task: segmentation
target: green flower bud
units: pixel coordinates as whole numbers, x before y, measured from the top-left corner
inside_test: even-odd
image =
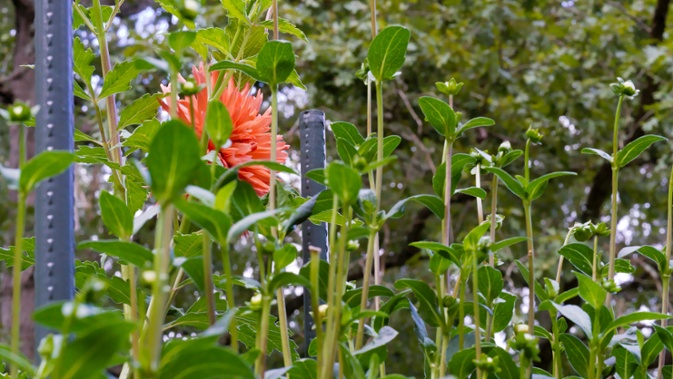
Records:
[[[181,16],[188,20],[194,20],[198,15],[200,11],[200,5],[198,1],[194,0],[178,0],[176,2]]]
[[[103,299],[106,294],[107,287],[106,283],[98,279],[92,278],[94,279],[89,279],[81,290],[79,295],[84,303],[96,304]]]
[[[40,341],[37,351],[40,356],[42,360],[47,361],[51,358],[54,351],[55,346],[55,342],[54,340],[55,336],[53,334],[49,334]]]
[[[262,246],[262,253],[265,255],[272,255],[275,251],[275,247],[274,243],[270,241],[266,241]]]
[[[582,226],[579,226],[575,229],[573,234],[576,240],[580,242],[584,242],[590,240],[593,236],[594,233],[592,225],[590,223],[582,224]]]
[[[249,302],[250,309],[254,311],[258,311],[261,310],[262,306],[262,301],[263,299],[261,294],[258,293],[251,297],[251,298]]]
[[[452,77],[449,81],[443,82],[438,82],[435,84],[437,89],[442,93],[448,96],[457,95],[463,87],[464,83],[458,82]]]
[[[489,374],[493,374],[501,371],[499,367],[498,368],[499,357],[490,357],[482,353],[480,358],[472,361],[476,366],[479,369],[483,372]]]
[[[605,222],[601,222],[595,226],[595,234],[596,234],[600,236],[605,237],[610,235],[610,230],[609,228]]]
[[[498,153],[503,153],[503,155],[509,153],[512,149],[512,147],[510,141],[506,140],[501,143],[498,148]]]
[[[360,245],[358,240],[349,240],[346,247],[347,251],[352,252],[356,251],[359,249]]]
[[[30,120],[32,116],[30,107],[24,103],[20,102],[16,102],[8,108],[8,116],[10,122],[22,123],[26,122]]]
[[[325,320],[327,315],[327,311],[329,307],[327,304],[320,304],[318,308],[318,312],[321,318],[321,320]]]
[[[356,155],[353,160],[353,166],[356,170],[361,171],[362,171],[366,168],[367,164],[367,163],[366,159],[358,155]]]
[[[621,78],[617,78],[618,83],[611,83],[610,86],[614,94],[621,96],[625,96],[631,99],[638,95],[640,91],[636,89],[634,83],[630,80],[625,81]]]
[[[509,342],[509,346],[513,349],[521,352],[524,356],[533,361],[539,361],[539,355],[538,338],[531,334],[527,332],[523,332],[523,330],[528,330],[528,326],[517,326],[521,331],[516,333],[513,338]]]
[[[187,97],[196,95],[203,90],[204,86],[198,84],[195,80],[190,78],[184,82],[179,84],[179,94],[183,97]]]
[[[526,138],[530,140],[534,143],[540,143],[543,137],[544,136],[540,133],[539,129],[535,129],[531,127],[529,127],[525,134]]]
[[[149,271],[143,271],[141,276],[144,283],[148,285],[152,285],[156,280],[157,276],[156,272],[152,270],[147,270]]]
[[[617,293],[621,291],[621,287],[620,286],[616,284],[614,280],[608,280],[607,278],[603,278],[602,283],[602,287],[607,291],[611,293]]]
[[[457,300],[456,298],[450,295],[445,295],[443,299],[442,298],[442,303],[445,308],[449,308],[456,304]]]

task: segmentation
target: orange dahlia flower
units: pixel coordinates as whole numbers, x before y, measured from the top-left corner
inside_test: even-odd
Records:
[[[224,166],[230,168],[239,164],[254,160],[270,160],[271,154],[271,135],[270,131],[271,117],[271,108],[267,109],[264,113],[260,113],[260,107],[264,96],[259,92],[255,95],[250,95],[250,84],[246,85],[241,91],[238,90],[232,78],[219,99],[226,107],[231,117],[233,125],[233,130],[230,137],[230,144],[226,147],[220,148],[218,156]],[[250,166],[239,169],[239,178],[251,184],[259,197],[269,192],[270,172],[265,166]],[[203,131],[208,98],[207,88],[205,88],[191,98],[194,108],[193,123],[196,135],[199,139]],[[180,119],[188,125],[192,125],[190,114],[190,98],[180,98],[178,102],[178,108],[177,113]],[[283,164],[288,156],[286,150],[290,147],[284,141],[282,136],[278,136],[276,147],[276,161]],[[192,67],[194,79],[199,85],[206,84],[207,73],[202,62],[198,67]],[[165,110],[170,112],[170,103],[166,100],[162,100],[161,105]],[[214,72],[209,76],[214,87],[218,73]],[[170,85],[166,86],[161,86],[164,93],[171,93]],[[215,146],[209,141],[209,151],[215,150]],[[179,81],[185,80],[180,76]]]

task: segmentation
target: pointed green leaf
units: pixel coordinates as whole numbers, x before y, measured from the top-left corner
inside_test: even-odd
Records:
[[[176,52],[180,53],[189,47],[195,40],[197,35],[194,31],[183,30],[174,32],[168,34],[168,43],[171,48]]]
[[[239,63],[227,60],[223,60],[214,64],[209,67],[209,71],[234,70],[242,72],[247,75],[258,81],[264,81],[258,72],[256,68],[247,64]]]
[[[261,80],[273,86],[282,83],[292,74],[295,66],[295,56],[290,42],[284,41],[268,41],[262,48],[258,55],[256,68]]]
[[[485,199],[487,195],[486,191],[484,189],[477,187],[467,187],[469,188],[458,189],[454,192],[457,193],[468,195],[477,198],[481,199]]]
[[[603,158],[609,162],[612,163],[613,160],[611,155],[601,150],[593,148],[583,148],[581,151],[582,154],[590,154],[599,156]]]
[[[330,128],[337,139],[341,138],[349,142],[354,146],[357,146],[364,142],[365,140],[360,133],[355,125],[347,122],[339,121],[330,123]]]
[[[528,240],[528,238],[524,237],[513,237],[511,238],[505,239],[491,244],[490,249],[491,251],[496,252],[502,249],[513,245],[519,243],[524,242]]]
[[[66,170],[75,161],[75,155],[66,151],[52,150],[54,151],[43,151],[25,163],[20,172],[19,183],[19,187],[22,192],[26,194],[34,189],[37,185],[41,181],[57,175]]]
[[[663,252],[651,246],[633,246],[629,247],[625,247],[618,253],[618,257],[622,258],[634,252],[637,252],[645,257],[650,259],[657,265],[659,272],[664,272],[668,266],[666,256]]]
[[[308,43],[308,39],[303,31],[302,31],[288,20],[283,18],[278,18],[278,28],[281,33],[288,34],[298,38]],[[273,29],[274,25],[273,24],[273,20],[265,20],[259,24],[268,29]]]
[[[222,5],[227,11],[229,17],[238,19],[247,23],[249,22],[245,9],[246,9],[245,0],[221,0]]]
[[[593,250],[588,246],[578,243],[574,243],[563,246],[558,253],[566,259],[578,270],[588,276],[592,276],[593,266]]]
[[[661,136],[655,135],[644,135],[628,144],[617,153],[617,163],[620,168],[625,166],[632,161],[638,157],[639,155],[653,144],[657,142],[667,140],[666,138]]]
[[[525,191],[523,185],[509,174],[503,170],[499,168],[493,167],[484,167],[484,171],[494,174],[499,178],[512,193],[521,199],[526,199]]]
[[[131,236],[133,232],[133,216],[126,205],[124,201],[106,191],[102,191],[99,199],[101,214],[104,223],[110,232],[121,239],[125,239]]]
[[[73,44],[74,61],[73,66],[74,71],[80,78],[84,82],[87,87],[91,87],[91,80],[94,70],[92,63],[95,58],[95,55],[91,49],[87,49],[79,38],[75,37]]]
[[[457,130],[456,136],[459,137],[467,130],[479,127],[486,127],[490,126],[495,125],[495,121],[489,118],[483,117],[477,117],[470,120],[466,123],[459,127],[458,132]]]
[[[589,362],[589,350],[585,344],[580,339],[573,335],[569,334],[561,334],[560,339],[563,344],[568,360],[576,373],[582,377],[587,377]]]
[[[154,118],[157,114],[159,106],[160,106],[159,99],[163,97],[163,94],[146,94],[135,100],[127,106],[123,108],[120,114],[120,117],[118,129],[123,129],[131,125],[141,124],[146,121]]]
[[[651,321],[667,319],[671,318],[671,316],[665,314],[654,312],[635,312],[620,317],[609,323],[602,331],[602,336],[606,336],[618,328],[629,325],[635,323],[645,321]]]
[[[326,171],[328,186],[339,198],[344,204],[349,205],[354,203],[358,198],[358,194],[362,185],[362,181],[360,175],[356,170],[337,161],[332,161],[327,167]]]
[[[566,172],[562,171],[546,174],[533,180],[527,185],[525,190],[528,196],[528,200],[532,201],[538,198],[542,195],[547,184],[551,179],[564,176],[574,176],[578,174],[571,172]]]
[[[148,156],[146,160],[151,180],[152,193],[163,206],[170,202],[183,193],[186,186],[191,183],[201,162],[199,145],[194,132],[180,121],[173,120],[163,123],[151,143]]]
[[[116,240],[98,240],[96,241],[85,241],[78,244],[78,249],[89,249],[115,257],[121,260],[125,264],[132,264],[140,268],[151,267],[153,260],[153,253],[141,245],[135,243]]]
[[[486,299],[486,304],[489,305],[498,297],[502,291],[504,282],[503,283],[502,273],[498,270],[489,266],[481,266],[478,270],[478,290]]]
[[[418,102],[421,109],[426,118],[437,132],[448,140],[454,140],[455,138],[456,130],[455,132],[457,122],[456,115],[452,108],[446,102],[432,97],[424,96],[419,99]]]
[[[201,204],[193,202],[189,202],[181,198],[175,202],[176,207],[188,217],[190,221],[207,231],[210,234],[211,238],[222,246],[226,246],[228,242],[227,236],[232,226],[232,219],[225,213]]]
[[[130,154],[138,149],[144,152],[148,152],[151,142],[159,129],[161,128],[161,123],[155,119],[146,121],[135,129],[132,134],[125,139],[122,143],[123,146],[128,147],[126,151],[126,155]]]
[[[226,107],[222,102],[216,100],[208,103],[205,119],[206,129],[215,146],[220,147],[224,145],[228,140],[233,130],[233,123],[229,112]]]
[[[379,32],[372,42],[369,49],[367,58],[371,72],[375,79],[379,82],[390,79],[400,70],[404,63],[406,56],[406,52],[410,37],[410,33],[406,28],[399,26],[388,26]]]
[[[438,218],[443,219],[444,217],[444,204],[441,198],[437,196],[433,195],[417,195],[398,201],[386,214],[386,219],[395,217],[399,217],[404,211],[405,204],[410,201],[413,201],[421,204],[425,206],[435,214]]]
[[[594,309],[598,309],[602,305],[604,304],[607,296],[607,291],[602,287],[600,283],[595,282],[592,278],[580,273],[575,272],[576,277],[578,278],[579,286],[579,293],[582,299],[591,305]]]
[[[554,306],[562,316],[566,317],[566,318],[574,323],[584,332],[586,336],[592,336],[592,327],[591,320],[588,314],[581,308],[575,305],[560,305],[553,303]]]
[[[249,215],[238,221],[229,229],[228,235],[228,241],[232,242],[237,238],[243,233],[248,230],[252,227],[264,221],[269,221],[276,224],[276,215],[279,213],[284,211],[284,209],[276,209],[276,210],[260,212]]]
[[[296,274],[288,272],[284,272],[274,275],[269,284],[269,292],[274,292],[278,289],[283,287],[292,286],[301,286],[306,288],[310,288],[311,284],[310,280],[303,276]]]
[[[428,284],[423,281],[415,279],[400,279],[395,282],[395,288],[400,289],[404,289],[408,288],[412,290],[416,298],[419,302],[419,312],[425,321],[430,325],[435,327],[444,326],[444,318],[439,312],[437,296],[434,291],[430,288]]]
[[[99,99],[131,89],[131,82],[137,78],[140,73],[151,68],[151,66],[142,60],[136,61],[124,61],[116,64],[110,71],[105,78],[101,92],[98,97]]]

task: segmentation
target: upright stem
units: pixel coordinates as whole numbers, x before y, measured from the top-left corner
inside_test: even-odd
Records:
[[[495,175],[493,175],[491,187],[492,197],[491,201],[490,238],[491,243],[495,243],[497,222],[496,221],[497,213],[496,215],[497,205],[498,179]],[[493,320],[490,314],[487,314],[486,338],[486,342],[490,342],[492,331]],[[489,264],[491,267],[495,267],[495,254],[491,253],[489,256]]]
[[[528,240],[528,259],[529,281],[529,299],[528,322],[528,330],[532,332],[534,329],[535,301],[535,277],[534,254],[533,231],[532,227],[531,204],[527,201],[523,202],[526,227],[526,231]]]
[[[209,235],[204,232],[202,238],[203,261],[204,277],[204,295],[206,298],[207,308],[209,324],[212,325],[216,322],[216,314],[212,274],[212,242]]]
[[[329,229],[329,240],[330,252],[327,298],[327,312],[326,319],[325,338],[323,344],[322,355],[319,360],[320,365],[319,370],[321,374],[318,378],[327,379],[327,375],[332,376],[332,368],[334,360],[334,343],[332,335],[334,334],[333,327],[335,316],[335,298],[337,297],[335,293],[337,280],[338,250],[335,248],[336,244],[336,236],[338,208],[338,197],[333,194],[332,214]]]
[[[283,289],[282,287],[277,290],[276,294],[278,311],[278,317],[280,328],[281,339],[282,345],[282,351],[283,359],[285,367],[290,367],[292,364],[291,349],[289,341],[289,337],[287,317],[287,311],[286,309]]]
[[[459,289],[459,318],[458,323],[459,345],[459,350],[465,349],[464,348],[465,333],[464,330],[465,310],[466,292],[465,288],[467,280],[463,280],[463,273],[462,271],[458,281],[457,286]]]
[[[377,113],[377,161],[382,162],[384,153],[383,147],[384,139],[383,99],[383,94],[382,83],[376,83]],[[375,284],[380,284],[381,274],[381,264],[379,252],[379,243],[378,232],[374,237],[374,243],[372,251],[374,266],[374,280]],[[376,187],[375,189],[377,202],[376,211],[377,215],[381,208],[383,165],[376,168]],[[380,300],[377,296],[374,300],[375,306],[375,310],[379,310],[380,306]],[[375,16],[375,8],[376,2],[373,0],[374,11],[374,18]]]
[[[261,351],[255,365],[255,373],[262,379],[264,379],[266,362],[267,348],[267,338],[269,329],[270,307],[270,297],[266,294],[262,294],[262,311],[260,321],[260,328],[258,338],[257,337],[258,344],[257,348]]]
[[[667,208],[667,220],[666,243],[666,262],[670,262],[671,256],[671,250],[673,246],[673,170],[672,168],[669,180]],[[661,313],[668,314],[670,283],[670,268],[667,264],[666,271],[661,273],[662,281]],[[657,376],[660,379],[663,377],[663,367],[665,363],[665,351],[661,351],[659,358]],[[665,319],[661,321],[661,327],[666,328],[667,326],[667,320]]]
[[[480,319],[479,315],[480,311],[478,291],[478,269],[477,252],[476,250],[472,252],[472,265],[473,297],[474,321],[475,345],[476,354],[477,360],[481,359],[481,342]],[[477,367],[477,378],[481,378],[481,370]]]
[[[159,214],[155,236],[155,242],[154,269],[156,276],[152,289],[152,301],[149,311],[149,322],[141,341],[141,345],[144,349],[143,356],[143,362],[146,367],[146,371],[151,373],[151,377],[155,379],[159,364],[161,355],[163,323],[164,319],[166,302],[169,293],[168,278],[168,273],[171,253],[170,246],[172,235],[172,226],[174,209],[172,205],[166,205]]]
[[[615,116],[615,120],[613,130],[613,150],[612,173],[612,185],[611,208],[611,227],[609,253],[609,269],[608,280],[613,280],[615,271],[616,243],[616,234],[618,213],[617,208],[618,184],[618,171],[617,154],[619,147],[619,120],[624,96],[622,94],[619,98]],[[609,293],[605,303],[609,304],[611,297]]]
[[[228,244],[221,246],[221,250],[223,265],[223,269],[225,277],[225,287],[228,309],[234,309],[235,307],[234,291],[232,270],[230,253]],[[238,335],[235,323],[235,318],[233,318],[230,325],[230,347],[236,352],[238,352]]]
[[[372,39],[376,37],[377,33],[376,8],[376,0],[371,0],[369,1],[370,7],[370,19],[371,23]]]
[[[557,267],[556,282],[560,283],[562,272],[563,265],[564,261],[564,256],[561,256],[559,260],[558,269]],[[571,236],[573,232],[573,228],[570,228],[566,236],[564,241],[563,246],[567,245]]]
[[[322,351],[323,335],[322,316],[319,309],[320,303],[319,279],[320,259],[320,249],[310,249],[311,256],[310,265],[310,274],[312,289],[311,299],[313,312],[313,318],[316,331],[317,348],[318,354],[317,353],[318,367],[320,367],[320,362],[323,358],[321,353]]]
[[[278,122],[278,97],[277,95],[278,89],[277,84],[272,90],[272,114],[271,137],[271,142],[270,161],[275,162],[277,161],[277,150]],[[269,196],[269,209],[274,211],[276,204],[276,193],[275,189],[276,179],[276,174],[275,170],[270,169]]]
[[[593,247],[593,253],[594,255],[593,259],[592,276],[592,280],[597,283],[598,277],[598,265],[599,261],[598,256],[599,256],[598,251],[598,235],[594,236]]]
[[[362,290],[360,306],[360,310],[364,311],[367,306],[368,295],[370,283],[370,279],[374,254],[374,247],[377,234],[377,230],[371,229],[369,236],[365,266],[363,278]],[[355,349],[358,350],[362,347],[364,332],[364,327],[367,320],[363,319],[359,322],[355,343]]]
[[[11,337],[11,351],[14,356],[19,356],[20,352],[20,327],[21,295],[21,282],[23,247],[23,237],[25,225],[26,199],[26,195],[23,191],[19,191],[16,223],[13,267],[12,300],[12,314]],[[18,366],[15,364],[11,364],[11,378],[14,379],[18,378]],[[20,125],[22,131],[24,127]],[[20,145],[25,145],[25,143],[20,143]]]
[[[478,221],[480,225],[484,220],[483,208],[482,199],[478,197],[476,199],[477,201]],[[481,165],[477,163],[476,170],[475,181],[475,185],[477,188],[481,188],[481,174],[480,176]],[[494,220],[491,221],[494,222]]]

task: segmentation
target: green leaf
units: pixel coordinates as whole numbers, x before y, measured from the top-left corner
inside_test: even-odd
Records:
[[[399,26],[388,26],[379,32],[370,45],[367,58],[371,72],[377,82],[381,82],[385,80],[390,80],[403,65],[406,57],[406,52],[410,37],[410,33],[406,28]]]
[[[443,219],[444,217],[444,204],[441,198],[437,196],[433,195],[428,195],[424,194],[422,195],[417,195],[398,201],[386,214],[386,219],[401,216],[404,211],[404,208],[407,202],[412,201],[419,203],[425,206],[435,214],[438,218]]]
[[[150,144],[157,132],[161,128],[161,123],[155,119],[146,121],[135,129],[131,135],[125,139],[122,143],[123,146],[128,147],[126,154],[127,155],[138,149],[144,152],[148,152]]]
[[[277,223],[276,216],[279,213],[285,211],[282,209],[276,209],[252,214],[245,217],[237,222],[229,229],[228,236],[228,241],[233,242],[239,236],[244,232],[248,230],[252,227],[265,221],[269,221],[275,224]]]
[[[516,296],[510,294],[505,292],[501,292],[500,297],[501,301],[496,303],[493,310],[493,331],[498,332],[503,331],[509,324],[511,320],[514,313],[514,309],[516,301]]]
[[[186,186],[192,182],[198,167],[202,163],[200,157],[200,148],[194,132],[180,121],[173,120],[163,123],[151,143],[150,152],[146,160],[152,182],[151,186],[153,194],[162,205],[166,205],[182,194]]]
[[[564,176],[574,176],[578,174],[571,172],[565,172],[557,172],[546,174],[532,181],[527,185],[525,190],[529,201],[532,201],[538,198],[542,195],[547,184],[551,179]]]
[[[621,345],[617,345],[613,350],[612,354],[615,358],[615,366],[614,364],[615,372],[622,378],[634,378],[634,374],[638,367],[638,363],[632,353],[628,351],[625,347]]]
[[[479,241],[490,227],[490,222],[486,221],[480,224],[469,231],[467,235],[464,237],[463,242],[465,250],[471,252],[476,252],[478,248]]]
[[[667,329],[657,325],[652,325],[655,330],[660,340],[664,345],[669,352],[673,350],[673,335],[670,330]]]
[[[78,97],[81,99],[88,101],[92,101],[91,97],[85,91],[80,85],[77,81],[73,81],[73,91],[74,96]]]
[[[452,356],[448,364],[449,371],[454,377],[459,378],[469,378],[471,374],[476,368],[474,361],[476,360],[476,353],[475,348],[471,347],[473,348],[464,349],[457,352]]]
[[[35,237],[29,238],[23,238],[22,242],[21,269],[22,271],[34,265],[35,263],[34,253],[35,243]],[[8,248],[4,248],[0,247],[0,262],[5,262],[5,267],[9,268],[13,267],[14,263],[14,250],[15,246],[9,246]]]
[[[483,117],[477,117],[470,120],[466,123],[460,126],[456,134],[456,137],[459,137],[467,130],[479,127],[486,127],[490,126],[495,125],[495,121],[489,118]]]
[[[512,355],[507,351],[500,347],[496,347],[490,348],[485,346],[485,350],[486,350],[489,357],[498,359],[498,366],[499,370],[496,375],[499,379],[503,379],[516,378],[520,375],[520,371],[518,365],[514,361]]]
[[[583,377],[587,377],[588,373],[589,359],[589,350],[585,344],[580,339],[573,335],[569,334],[561,334],[560,339],[563,344],[569,362],[577,374]]]
[[[486,298],[487,304],[492,304],[493,300],[499,297],[499,296],[502,291],[504,283],[502,277],[502,273],[498,270],[489,266],[482,266],[477,270],[478,282],[478,291]]]
[[[667,140],[666,138],[661,136],[655,135],[645,135],[633,141],[628,144],[617,153],[617,164],[620,168],[625,166],[638,157],[643,152],[653,144],[657,142]]]
[[[588,314],[581,308],[575,305],[559,305],[555,303],[552,303],[561,315],[568,319],[574,323],[584,332],[586,336],[592,336],[591,320]]]
[[[634,252],[637,252],[643,256],[653,261],[657,266],[660,273],[665,272],[668,265],[667,261],[666,256],[663,252],[653,247],[649,246],[634,246],[630,247],[625,247],[618,253],[618,257],[622,258]]]
[[[269,284],[269,292],[273,292],[278,289],[283,287],[290,286],[301,286],[306,288],[310,288],[311,284],[310,280],[301,275],[288,272],[283,272],[276,275],[274,275]]]
[[[283,269],[296,260],[298,252],[297,248],[292,244],[285,244],[281,248],[274,250],[273,256],[274,268],[278,270],[282,270]]]
[[[611,155],[601,150],[593,148],[583,148],[581,151],[582,154],[590,154],[599,156],[611,163],[612,163],[613,160]]]
[[[607,291],[598,283],[592,280],[592,278],[580,273],[575,272],[576,277],[578,278],[579,286],[579,293],[582,299],[589,303],[594,309],[598,309],[604,303],[607,296]]]
[[[222,186],[228,183],[232,180],[235,179],[238,174],[238,170],[245,167],[258,166],[262,166],[274,171],[279,172],[287,173],[289,174],[298,175],[293,169],[280,163],[276,162],[268,161],[254,160],[242,163],[230,168],[221,175],[218,179],[214,187],[215,190],[219,190]]]
[[[99,200],[100,204],[101,214],[103,222],[110,232],[121,239],[125,239],[129,237],[133,234],[133,216],[126,205],[124,201],[106,191],[101,191]]]
[[[343,139],[349,142],[354,146],[358,146],[364,142],[365,140],[360,133],[355,125],[347,122],[338,121],[330,123],[330,127],[336,139]]]
[[[294,69],[295,65],[295,56],[290,42],[284,41],[268,41],[262,48],[258,55],[256,67],[261,80],[271,85],[272,87],[285,81],[290,75]]]
[[[172,49],[178,53],[180,53],[189,47],[195,40],[197,35],[196,32],[192,31],[183,30],[174,32],[168,34],[168,44]]]
[[[459,153],[452,156],[451,173],[451,195],[455,192],[465,167],[476,162],[475,158],[468,154]],[[442,163],[438,168],[433,178],[433,189],[438,196],[443,199],[445,194],[446,164]]]
[[[356,289],[347,291],[341,299],[346,303],[352,308],[359,307],[361,301],[363,289],[361,288]],[[381,285],[373,285],[369,287],[368,295],[368,299],[376,297],[392,297],[396,294],[392,290],[385,286]]]
[[[222,5],[227,11],[229,17],[238,19],[247,23],[249,22],[245,9],[245,4],[244,0],[221,0]]]
[[[456,115],[452,108],[446,102],[432,97],[424,96],[419,99],[418,102],[421,109],[426,118],[437,132],[451,142],[456,136],[456,130],[457,120]]]
[[[588,246],[578,243],[574,243],[563,246],[558,253],[567,259],[574,267],[587,276],[591,276],[593,269],[593,250]]]
[[[26,194],[33,190],[41,181],[57,175],[68,169],[75,159],[75,155],[69,152],[53,150],[54,151],[44,151],[38,154],[24,164],[21,170],[19,180],[19,187],[22,192]]]
[[[67,379],[89,379],[100,373],[106,368],[113,363],[115,356],[128,348],[130,334],[136,326],[132,322],[125,321],[120,314],[117,320],[108,320],[98,323],[76,337],[73,341],[69,341],[64,347],[59,356],[59,363],[55,365],[55,369],[51,376],[56,378]]]
[[[227,236],[232,226],[232,219],[225,213],[207,206],[193,202],[189,202],[183,199],[180,199],[175,202],[176,207],[188,217],[194,223],[208,232],[214,241],[216,241],[222,246],[227,246],[228,242]]]
[[[224,104],[218,100],[215,100],[208,103],[205,120],[206,129],[215,146],[220,147],[224,145],[228,140],[233,130],[233,123],[229,112]]]
[[[326,174],[329,188],[334,192],[345,205],[353,204],[358,198],[358,194],[362,185],[362,181],[359,173],[354,169],[338,161],[333,161],[326,167]]]
[[[254,379],[255,376],[248,364],[241,356],[230,349],[215,345],[211,338],[199,338],[184,340],[178,338],[170,340],[163,349],[162,354],[159,379],[190,378],[214,378],[221,377],[226,372],[226,377],[234,379]]]
[[[204,45],[209,46],[214,48],[221,53],[225,53],[229,51],[229,46],[230,42],[225,32],[222,28],[212,27],[197,30],[196,38],[192,44],[193,48],[199,45]]]
[[[9,363],[17,366],[20,370],[22,372],[28,375],[28,377],[34,377],[35,371],[29,359],[19,352],[16,356],[12,351],[10,346],[2,344],[0,344],[0,361]]]
[[[303,379],[316,379],[318,378],[317,374],[318,368],[316,359],[305,358],[294,362],[289,372],[291,374],[290,378]]]
[[[348,141],[341,138],[337,138],[337,151],[341,159],[348,165],[352,167],[355,163],[356,157],[358,153],[357,149]]]
[[[105,78],[101,92],[98,97],[99,99],[131,89],[131,82],[137,78],[140,73],[151,68],[151,66],[142,60],[136,61],[125,61],[118,63],[110,70]]]
[[[95,55],[91,49],[87,49],[82,42],[79,37],[75,37],[73,44],[73,52],[74,58],[73,67],[74,71],[80,78],[84,82],[87,87],[91,87],[91,80],[94,70],[92,63],[95,58]]]
[[[298,38],[308,43],[308,39],[304,33],[298,28],[288,20],[283,18],[278,18],[278,28],[281,33],[288,34]],[[266,20],[262,22],[261,21],[260,25],[268,29],[273,29],[274,25],[273,24],[273,20]]]
[[[225,60],[216,63],[210,66],[209,71],[234,70],[242,72],[247,75],[258,81],[264,81],[258,72],[256,68],[247,64],[239,63],[227,60]]]
[[[144,247],[136,243],[116,240],[98,240],[94,241],[85,241],[78,244],[78,249],[89,249],[115,257],[120,259],[123,264],[132,264],[139,268],[151,267],[153,260],[153,253]]]
[[[135,100],[123,109],[120,114],[120,119],[118,129],[123,129],[131,125],[140,124],[154,118],[157,114],[157,111],[160,105],[159,100],[165,95],[161,94],[146,94]]]
[[[493,167],[483,167],[484,171],[491,173],[497,176],[513,194],[523,200],[526,199],[526,192],[522,184],[505,171],[499,168]]]
[[[469,188],[458,189],[454,192],[457,193],[468,195],[477,198],[481,199],[485,199],[487,195],[486,191],[484,189],[477,187],[467,187]]]
[[[360,355],[386,345],[394,339],[399,333],[389,326],[385,326],[380,329],[375,337],[368,343],[360,349],[352,353],[355,355]]]
[[[647,339],[642,347],[641,352],[642,357],[641,360],[641,365],[648,367],[653,363],[655,359],[663,349],[664,346],[658,334],[655,333],[648,338]]]
[[[491,244],[490,249],[492,252],[496,252],[505,248],[513,245],[519,243],[524,242],[528,240],[528,238],[524,237],[513,237],[511,238],[505,239]]]
[[[426,282],[420,280],[404,278],[406,279],[400,279],[395,282],[395,288],[400,289],[408,288],[412,290],[416,298],[419,302],[419,312],[425,321],[431,326],[444,328],[444,319],[442,315],[440,315],[438,307],[438,300],[435,293]]]
[[[645,321],[650,321],[668,319],[672,317],[665,314],[654,312],[635,312],[620,317],[609,323],[602,331],[601,335],[606,336],[618,328],[635,323]]]

